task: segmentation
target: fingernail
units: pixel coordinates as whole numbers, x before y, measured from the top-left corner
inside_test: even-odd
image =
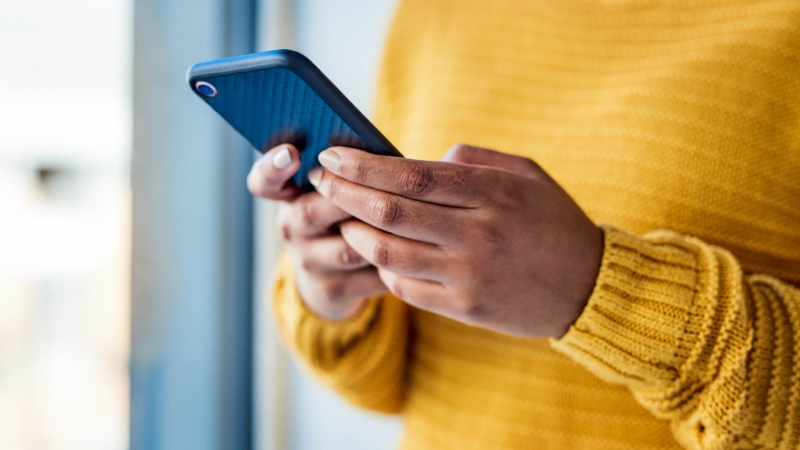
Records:
[[[309,171],[308,175],[308,179],[311,184],[316,187],[319,183],[321,179],[323,169],[319,167],[316,167]]]
[[[272,161],[274,167],[278,169],[284,169],[288,167],[292,164],[292,158],[290,153],[288,147],[284,147],[275,154]]]
[[[340,156],[335,151],[331,150],[325,150],[319,154],[318,159],[321,165],[327,169],[334,173],[339,173],[341,167],[341,163]]]

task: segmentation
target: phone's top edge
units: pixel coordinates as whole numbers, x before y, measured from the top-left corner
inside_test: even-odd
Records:
[[[197,63],[191,66],[186,73],[186,78],[187,82],[197,78],[209,75],[226,75],[274,65],[292,66],[299,60],[304,60],[305,63],[311,64],[309,59],[300,53],[292,50],[284,49],[278,49],[263,52],[243,55],[210,61]]]

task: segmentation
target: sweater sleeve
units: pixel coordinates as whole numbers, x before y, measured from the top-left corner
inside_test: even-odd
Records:
[[[273,294],[273,305],[279,334],[290,351],[304,363],[315,377],[337,392],[352,404],[379,412],[394,413],[401,411],[404,401],[404,378],[408,332],[408,313],[406,305],[390,295],[370,299],[356,316],[346,321],[336,322],[319,317],[307,308],[299,296],[290,257],[287,253],[282,258],[277,271]]]
[[[658,417],[670,420],[675,438],[686,449],[794,449],[800,445],[800,290],[769,276],[744,274],[734,257],[727,251],[675,233],[661,231],[638,237],[605,225],[605,252],[596,285],[585,310],[569,331],[552,345],[604,380],[628,386],[639,403]]]

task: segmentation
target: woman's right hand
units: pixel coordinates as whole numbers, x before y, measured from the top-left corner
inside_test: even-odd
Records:
[[[289,246],[295,270],[296,282],[300,295],[306,306],[322,317],[331,320],[343,320],[355,315],[367,297],[387,292],[386,288],[378,276],[377,269],[357,254],[334,229],[337,224],[347,220],[356,220],[316,192],[303,194],[290,180],[300,167],[299,151],[294,147],[286,144],[272,148],[256,161],[247,177],[247,184],[251,193],[258,197],[280,201],[278,219],[280,229]]]

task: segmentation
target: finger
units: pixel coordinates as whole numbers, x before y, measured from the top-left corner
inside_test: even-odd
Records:
[[[422,279],[437,281],[443,281],[447,278],[446,271],[449,266],[447,256],[442,248],[431,244],[411,240],[382,231],[356,220],[351,220],[341,224],[340,228],[342,236],[351,248],[372,265],[402,275]]]
[[[282,204],[279,210],[279,223],[285,239],[289,240],[304,239],[324,234],[335,224],[352,216],[331,201],[318,193],[314,192],[301,196],[291,203]]]
[[[318,274],[331,274],[357,270],[370,266],[370,263],[357,252],[340,236],[330,236],[302,242],[295,249],[296,257],[304,270]]]
[[[302,192],[290,180],[300,167],[300,159],[298,150],[290,144],[285,144],[273,148],[268,151],[255,162],[247,178],[247,185],[250,192],[256,196],[276,200],[290,200],[298,196]]]
[[[411,199],[354,183],[320,168],[309,171],[309,180],[320,194],[329,199],[347,213],[373,226],[397,235],[420,241],[436,244],[445,245],[462,240],[458,224],[466,222],[468,209],[450,207]]]
[[[540,166],[528,158],[473,146],[462,144],[457,144],[450,148],[450,149],[442,160],[447,162],[477,166],[485,166],[505,170],[523,176],[543,176],[549,177]]]
[[[482,168],[465,165],[456,165],[443,162],[424,161],[375,155],[356,149],[344,147],[333,147],[320,153],[319,160],[322,165],[336,175],[353,182],[379,190],[396,194],[404,197],[443,205],[461,207],[470,207],[479,205],[484,192],[482,182],[485,178]]]
[[[440,299],[444,298],[446,294],[445,287],[441,284],[427,280],[422,280],[404,276],[392,272],[388,270],[379,268],[378,274],[384,285],[393,295],[407,303],[422,310],[435,311],[439,303]]]
[[[319,277],[302,271],[297,271],[297,288],[304,302],[312,308],[319,315],[331,320],[344,320],[354,315],[362,304],[362,300],[376,295],[385,294],[387,290],[374,267],[370,267],[353,272],[336,275]]]
[[[354,272],[348,273],[344,276],[343,282],[337,283],[343,298],[362,299],[373,296],[386,293],[387,289],[374,267],[369,267]],[[334,289],[338,287],[334,284]]]

